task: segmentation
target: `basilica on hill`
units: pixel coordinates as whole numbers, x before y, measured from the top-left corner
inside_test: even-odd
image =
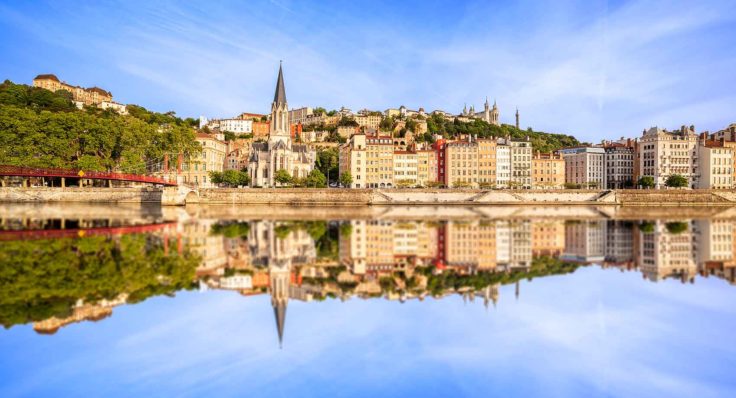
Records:
[[[258,187],[273,187],[279,185],[275,180],[276,173],[280,170],[285,170],[294,178],[306,178],[313,169],[316,158],[316,151],[308,145],[302,144],[294,144],[291,135],[288,107],[285,92],[282,68],[280,64],[274,98],[271,108],[269,135],[267,142],[258,142],[253,144],[248,161],[248,168],[251,179],[251,186]]]
[[[487,97],[484,106],[484,110],[479,112],[475,112],[474,106],[471,105],[470,110],[465,106],[461,115],[465,117],[472,118],[480,119],[490,124],[496,125],[500,125],[499,118],[499,111],[495,100],[492,108],[491,108],[488,101]]]

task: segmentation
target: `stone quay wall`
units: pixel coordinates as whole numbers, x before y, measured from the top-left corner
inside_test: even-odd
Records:
[[[0,190],[0,202],[19,202],[23,203],[34,202],[40,203],[53,202],[74,202],[97,203],[161,203],[162,193],[162,189],[158,188],[80,188],[76,187],[60,188],[38,187],[2,187]]]
[[[243,189],[194,189],[182,186],[161,188],[64,188],[0,187],[0,202],[77,202],[100,203],[156,203],[166,206],[172,206],[196,203],[205,204],[281,205],[302,206],[425,205],[463,205],[467,206],[498,205],[592,205],[656,206],[736,206],[736,191],[732,190],[496,190],[446,189],[317,189],[294,188],[274,189],[247,188]]]

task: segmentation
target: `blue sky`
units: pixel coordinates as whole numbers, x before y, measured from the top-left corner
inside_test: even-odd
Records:
[[[717,278],[699,279],[692,285],[673,280],[655,283],[642,280],[640,272],[622,273],[615,269],[603,270],[593,265],[568,275],[522,281],[520,299],[514,300],[514,285],[502,286],[497,307],[486,310],[481,300],[465,303],[459,296],[402,303],[382,299],[314,302],[289,301],[283,349],[279,349],[269,296],[244,297],[232,291],[182,292],[174,298],[156,297],[139,304],[116,307],[112,316],[98,322],[85,322],[65,327],[52,336],[37,335],[28,324],[0,331],[0,397],[74,396],[367,396],[402,396],[445,397],[449,396],[644,397],[734,397],[736,389],[732,371],[736,365],[736,348],[730,342],[736,319],[733,286]]]
[[[625,1],[540,1],[500,2],[420,1],[412,2],[350,1],[316,2],[277,0],[243,2],[91,1],[7,1],[0,3],[0,77],[28,84],[37,73],[54,73],[67,82],[88,86],[97,85],[112,91],[118,102],[140,104],[156,111],[174,110],[181,116],[225,117],[244,112],[267,112],[272,98],[278,60],[283,60],[290,107],[313,106],[383,109],[401,106],[459,112],[466,103],[480,109],[486,96],[499,102],[502,122],[513,123],[514,107],[520,107],[522,127],[573,134],[587,141],[639,135],[643,129],[655,125],[672,128],[694,123],[699,130],[717,130],[736,120],[736,36],[733,32],[736,12],[735,1],[672,2],[643,0]]]

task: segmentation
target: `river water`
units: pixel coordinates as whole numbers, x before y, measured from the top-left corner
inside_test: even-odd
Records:
[[[0,397],[85,396],[124,397],[137,396],[623,396],[736,396],[736,348],[729,342],[736,327],[736,209],[569,207],[407,207],[313,208],[222,206],[175,208],[81,205],[3,205],[0,209],[0,342]]]

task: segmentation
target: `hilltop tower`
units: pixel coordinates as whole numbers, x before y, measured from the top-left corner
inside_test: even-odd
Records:
[[[515,125],[517,129],[520,129],[519,124],[519,111],[517,106],[516,110],[515,119]]]
[[[490,123],[494,125],[500,125],[499,120],[499,111],[495,99],[494,102],[493,107],[491,111]]]

